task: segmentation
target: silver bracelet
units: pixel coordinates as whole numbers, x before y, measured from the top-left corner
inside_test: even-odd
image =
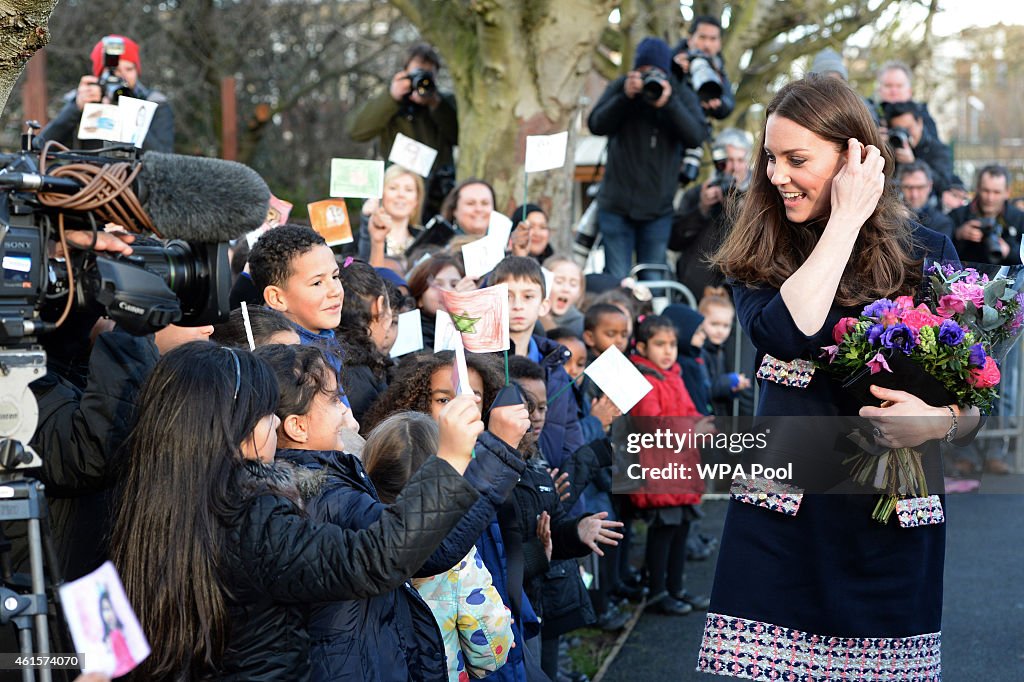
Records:
[[[952,421],[951,425],[944,437],[944,442],[951,443],[956,437],[958,429],[958,419],[955,411],[951,405],[945,405],[946,409],[949,410]]]

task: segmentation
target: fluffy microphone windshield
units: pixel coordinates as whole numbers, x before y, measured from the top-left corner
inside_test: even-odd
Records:
[[[138,178],[140,200],[160,234],[166,239],[179,239],[196,242],[227,242],[260,227],[266,218],[271,191],[258,173],[241,163],[215,159],[162,153],[149,151],[142,156],[142,170]]]

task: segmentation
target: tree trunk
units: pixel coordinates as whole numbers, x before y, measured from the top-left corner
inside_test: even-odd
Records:
[[[468,3],[437,3],[412,0],[395,0],[395,4],[441,52],[454,81],[460,118],[458,178],[480,177],[494,184],[499,210],[507,213],[523,201],[525,136],[560,132],[569,128],[578,112],[584,79],[590,70],[593,51],[615,0],[543,0],[527,3],[516,0],[474,0]],[[566,169],[531,174],[526,199],[549,209],[553,248],[566,253],[571,242],[571,214],[573,149],[568,148]]]
[[[5,107],[9,97],[28,60],[37,50],[46,45],[49,39],[47,24],[57,0],[0,0],[0,112]]]

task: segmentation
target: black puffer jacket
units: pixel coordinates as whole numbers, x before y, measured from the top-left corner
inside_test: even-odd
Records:
[[[403,493],[368,530],[358,532],[309,520],[288,497],[264,494],[251,500],[232,525],[221,563],[226,593],[230,594],[228,620],[233,626],[219,672],[206,674],[206,679],[264,682],[271,680],[306,680],[309,674],[309,641],[306,624],[309,604],[340,599],[365,599],[397,588],[418,569],[479,496],[471,483],[443,461],[433,456],[415,473]]]
[[[447,669],[442,640],[430,608],[410,584],[406,583],[399,588],[369,599],[330,602],[313,607],[309,625],[311,644],[311,681],[385,682],[447,680]],[[376,491],[361,464],[354,456],[344,453],[301,450],[280,450],[276,458],[326,475],[323,484],[309,499],[307,509],[312,518],[355,530],[368,527],[379,518],[387,506],[379,501]],[[516,484],[524,465],[513,450],[486,431],[478,441],[475,458],[466,472],[466,478],[483,493],[477,504],[489,502],[491,511],[484,516],[467,514],[417,574],[427,576],[443,572],[459,561],[472,547],[475,540],[485,529],[495,510],[495,499],[500,504]],[[466,527],[471,516],[480,519],[470,527]]]

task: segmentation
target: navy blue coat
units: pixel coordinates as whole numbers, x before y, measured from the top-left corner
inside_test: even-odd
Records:
[[[567,459],[584,444],[575,396],[567,387],[572,380],[563,367],[570,355],[569,351],[563,346],[552,340],[539,336],[533,336],[542,357],[540,364],[545,372],[548,401],[546,421],[539,439],[539,445],[552,467],[563,469]]]

